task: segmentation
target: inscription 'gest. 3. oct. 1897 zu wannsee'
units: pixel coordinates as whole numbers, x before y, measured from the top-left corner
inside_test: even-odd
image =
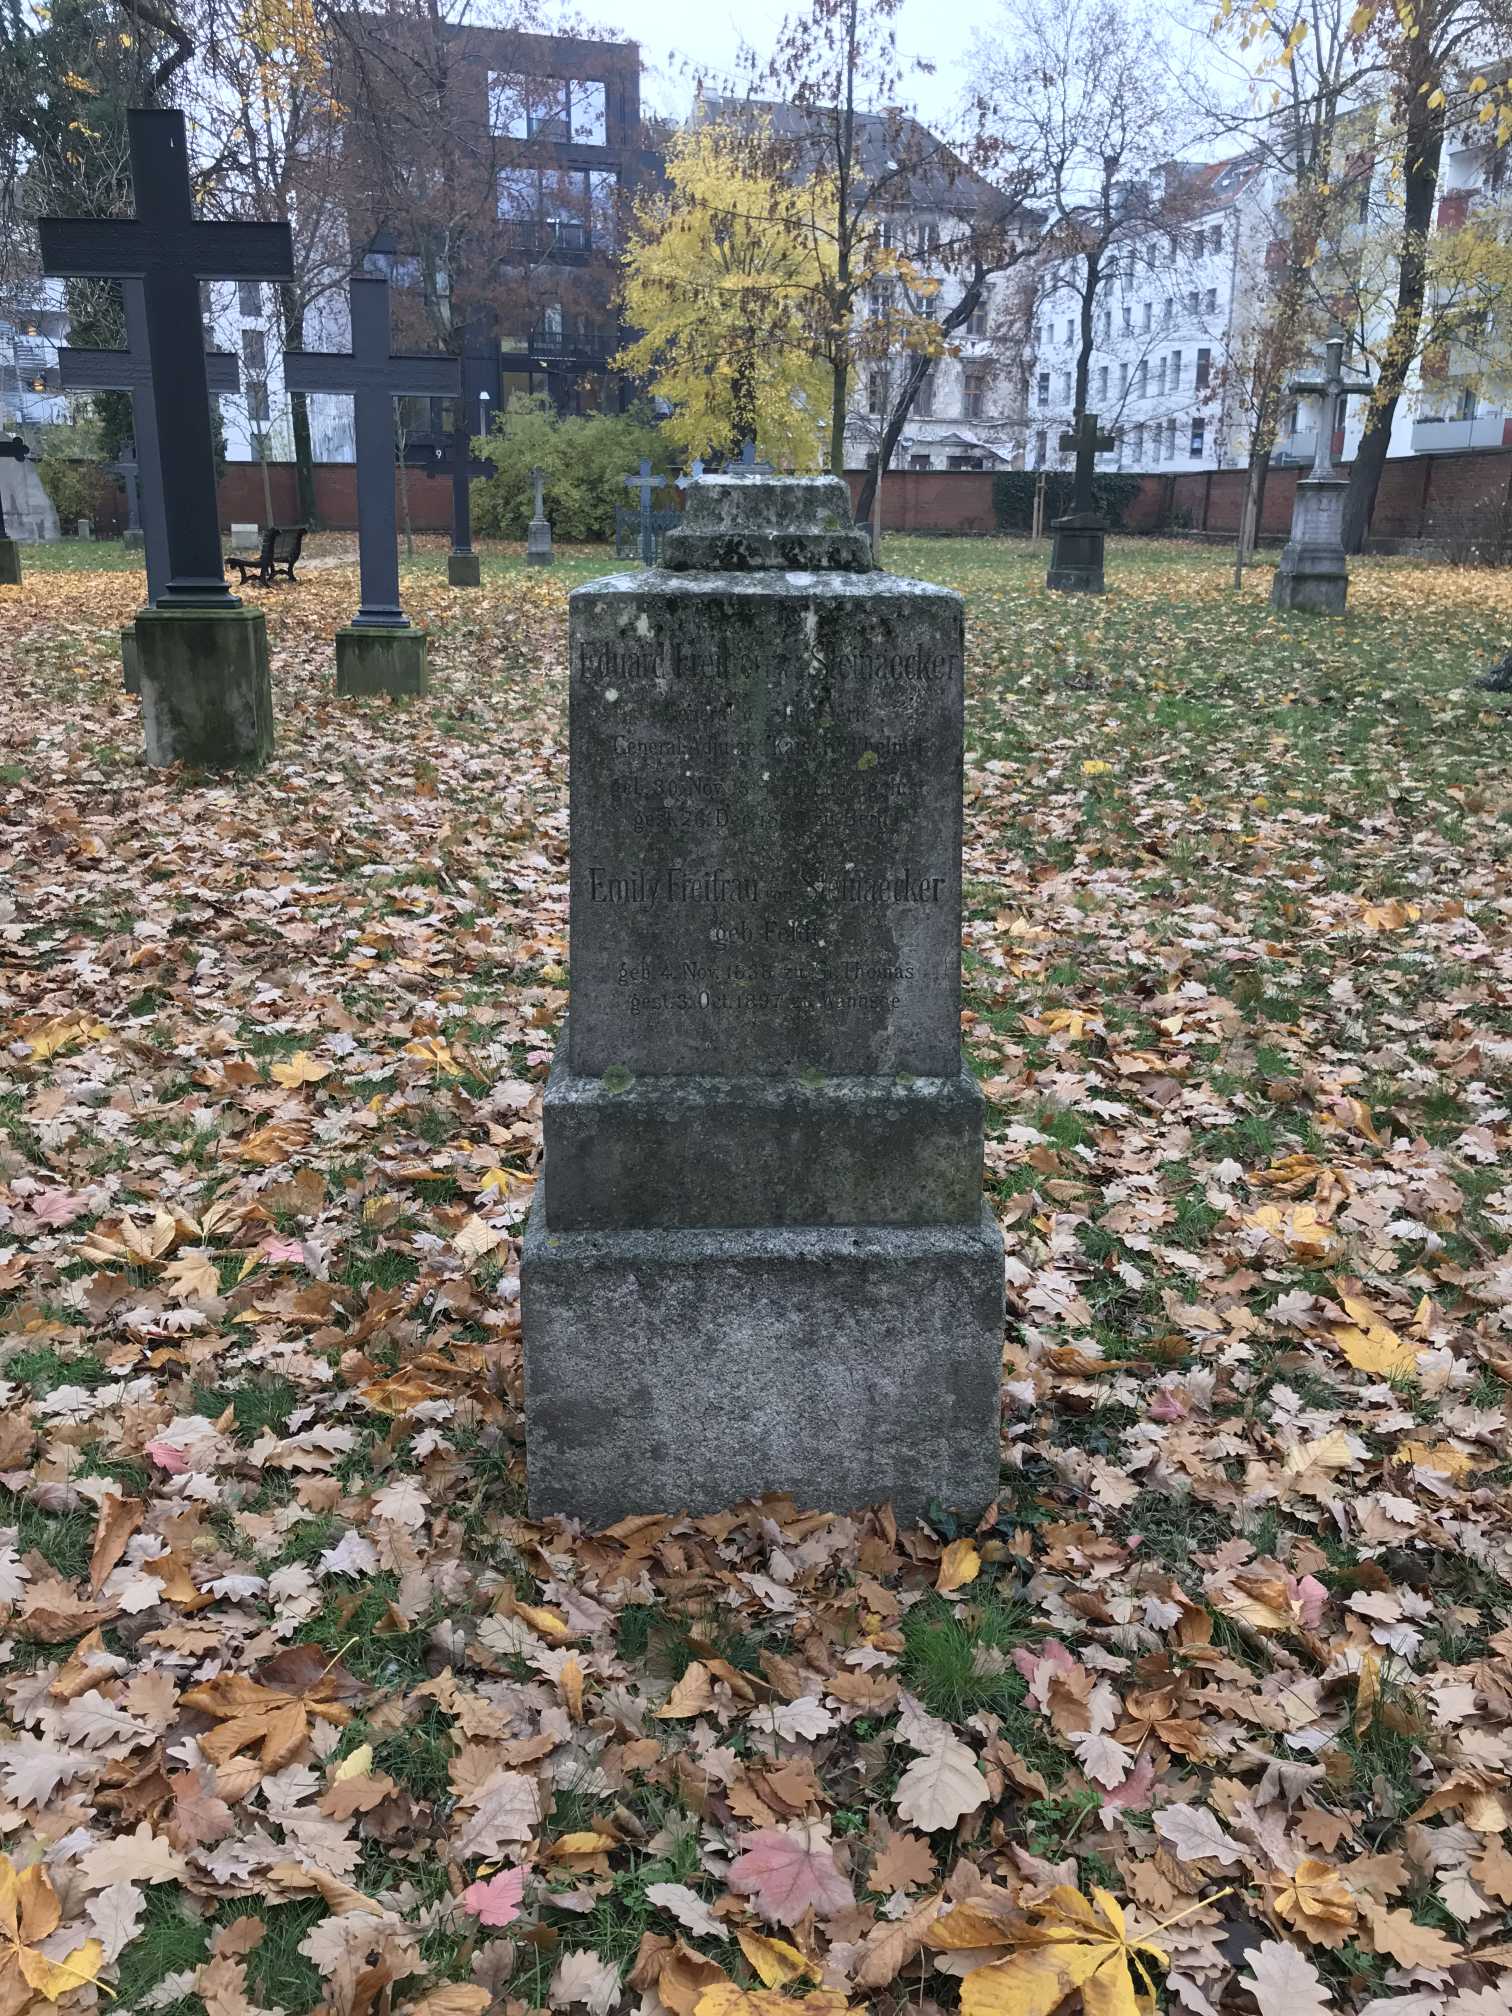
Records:
[[[576,1070],[638,1073],[819,1071],[950,1073],[959,1061],[960,663],[959,603],[942,591],[935,609],[910,596],[907,647],[888,642],[899,617],[874,579],[866,601],[844,594],[793,624],[793,573],[777,572],[769,605],[747,585],[739,635],[711,651],[705,599],[686,590],[662,601],[637,580],[636,636],[575,639],[572,690],[574,785],[572,936],[575,983],[570,1037]],[[939,634],[919,641],[921,615]]]

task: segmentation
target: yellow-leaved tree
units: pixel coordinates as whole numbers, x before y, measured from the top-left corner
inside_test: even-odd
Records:
[[[667,189],[641,201],[626,254],[623,299],[626,321],[637,334],[615,360],[616,367],[636,375],[673,408],[664,430],[688,458],[735,452],[748,437],[774,465],[815,470],[829,421],[829,375],[820,355],[816,326],[822,289],[818,252],[829,194],[823,181],[786,179],[772,172],[761,129],[715,122],[700,126],[674,140],[667,159]]]

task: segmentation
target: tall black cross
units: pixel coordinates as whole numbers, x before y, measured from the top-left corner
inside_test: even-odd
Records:
[[[464,327],[461,361],[461,394],[454,404],[451,438],[440,466],[450,471],[453,495],[453,552],[472,552],[469,480],[491,474],[493,466],[472,454],[471,439],[488,431],[493,411],[502,410],[499,347],[492,317],[481,316]]]
[[[1076,456],[1072,509],[1076,513],[1088,513],[1095,509],[1092,487],[1096,454],[1111,451],[1116,445],[1116,438],[1112,433],[1099,429],[1095,413],[1083,412],[1072,429],[1063,431],[1059,438],[1060,449],[1064,452],[1074,451]]]
[[[666,478],[652,473],[650,461],[642,457],[638,474],[624,478],[625,487],[639,490],[641,557],[645,566],[654,567],[656,563],[656,543],[651,500],[654,490],[664,485]]]
[[[405,394],[437,398],[458,397],[462,370],[455,356],[392,354],[388,279],[379,275],[355,274],[349,283],[352,348],[350,353],[286,352],[283,359],[284,385],[293,392],[349,394],[354,399],[361,605],[353,622],[359,627],[408,628],[399,599],[395,465],[394,398]]]
[[[140,492],[144,559],[149,603],[156,605],[170,578],[164,474],[148,344],[144,282],[129,277],[121,281],[126,337],[125,349],[115,350],[61,348],[58,353],[60,385],[68,393],[118,389],[131,395]],[[209,394],[234,393],[239,389],[239,363],[232,353],[206,352],[204,361]]]
[[[158,441],[166,535],[166,580],[153,600],[158,607],[194,606],[236,607],[223,570],[199,282],[208,279],[288,280],[293,274],[291,234],[287,223],[206,223],[194,217],[184,117],[177,111],[132,110],[128,115],[135,216],[131,220],[50,218],[38,221],[43,271],[53,276],[137,279],[143,283],[146,349],[156,412],[174,419]]]
[[[27,443],[18,435],[7,441],[0,441],[0,458],[15,460],[18,465],[26,460],[31,452]],[[7,538],[3,505],[3,495],[0,495],[0,538]]]
[[[1323,379],[1292,381],[1291,392],[1319,396],[1322,402],[1315,437],[1314,462],[1308,479],[1314,481],[1336,480],[1336,471],[1332,461],[1332,437],[1341,398],[1352,394],[1367,395],[1373,388],[1368,380],[1346,381],[1342,375],[1343,338],[1335,335],[1326,344],[1326,371]]]

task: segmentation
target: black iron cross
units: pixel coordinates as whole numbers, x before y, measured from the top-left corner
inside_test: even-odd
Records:
[[[286,352],[283,360],[284,382],[288,391],[349,394],[354,401],[358,505],[360,605],[353,624],[373,628],[409,627],[399,601],[395,467],[394,398],[403,394],[444,399],[460,395],[461,367],[456,356],[392,354],[389,287],[386,277],[357,273],[349,282],[351,353]]]
[[[166,578],[155,606],[238,606],[226,583],[222,561],[199,282],[208,279],[288,280],[293,274],[291,234],[288,223],[207,223],[194,217],[184,116],[176,111],[131,110],[128,116],[135,212],[133,220],[45,218],[38,225],[44,273],[55,276],[136,279],[143,283],[146,347],[156,411],[174,420],[158,439],[166,534]]]
[[[18,435],[7,441],[0,441],[0,458],[13,459],[19,464],[28,458],[31,452],[27,443]],[[3,495],[0,495],[0,538],[7,537],[3,506]]]
[[[492,465],[472,454],[471,439],[488,431],[493,410],[502,410],[502,385],[498,343],[492,316],[481,316],[464,328],[461,361],[461,393],[453,408],[453,423],[447,448],[439,458],[439,467],[451,474],[453,497],[453,552],[468,553],[472,551],[469,483],[472,478],[491,475]]]
[[[144,560],[149,604],[156,604],[170,578],[163,465],[149,353],[144,282],[129,278],[121,280],[126,338],[124,350],[61,348],[58,357],[61,389],[69,392],[119,390],[131,395],[140,489]],[[232,353],[205,352],[205,370],[209,394],[236,393],[239,388],[239,363]],[[128,482],[128,501],[133,494]]]
[[[1099,429],[1096,414],[1084,412],[1071,430],[1063,431],[1059,438],[1060,449],[1064,452],[1074,451],[1076,455],[1072,510],[1078,513],[1090,512],[1095,508],[1092,488],[1096,454],[1111,451],[1116,445],[1116,438],[1112,433]]]
[[[753,438],[747,437],[743,443],[738,461],[735,465],[743,474],[773,474],[772,465],[757,459],[756,444]]]
[[[665,478],[659,475],[653,475],[649,460],[642,457],[638,474],[624,478],[625,487],[640,490],[640,504],[641,559],[646,566],[653,567],[656,563],[656,546],[651,499],[654,489],[664,486]]]

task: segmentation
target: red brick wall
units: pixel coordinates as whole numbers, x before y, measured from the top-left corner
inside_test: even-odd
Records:
[[[884,474],[882,496],[882,525],[888,532],[933,532],[988,533],[996,530],[992,501],[992,475],[987,472],[961,471],[888,471]],[[859,497],[864,475],[854,470],[847,475],[854,506]]]
[[[314,472],[317,510],[323,529],[354,530],[358,521],[354,464],[317,464]],[[218,493],[221,524],[224,528],[234,521],[263,523],[266,517],[262,470],[258,463],[229,463],[221,479]],[[416,531],[449,531],[451,526],[451,479],[411,468],[407,473],[410,519]],[[296,471],[291,463],[271,463],[268,470],[276,523],[299,523]],[[398,469],[395,471],[396,507],[403,525]]]
[[[1512,449],[1505,447],[1447,455],[1421,455],[1386,462],[1371,524],[1373,540],[1410,540],[1433,536],[1438,515],[1473,511],[1495,520],[1512,494]],[[1133,529],[1155,530],[1171,524],[1172,514],[1188,513],[1191,528],[1217,534],[1237,535],[1246,472],[1237,470],[1187,472],[1171,476],[1147,475],[1129,520]],[[1261,534],[1284,537],[1289,530],[1296,486],[1304,472],[1296,468],[1272,469],[1267,477]]]

